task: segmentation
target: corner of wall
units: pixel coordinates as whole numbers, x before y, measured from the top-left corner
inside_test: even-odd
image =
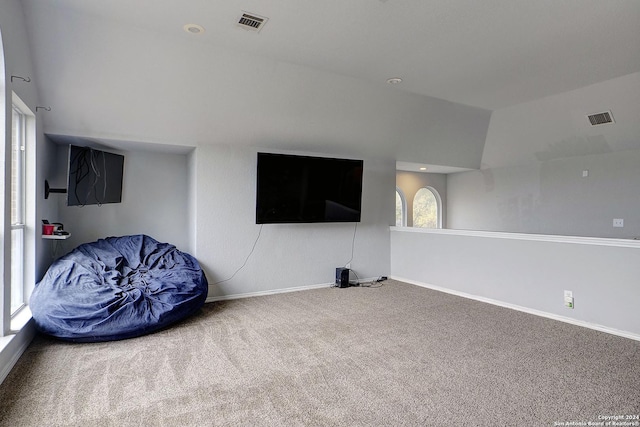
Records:
[[[196,252],[197,244],[197,176],[197,148],[194,148],[187,156],[188,180],[188,212],[187,210],[189,225],[188,250],[193,256],[197,256]]]

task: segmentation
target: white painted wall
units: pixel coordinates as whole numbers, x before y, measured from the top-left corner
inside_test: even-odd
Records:
[[[133,234],[147,234],[157,240],[174,244],[181,250],[188,252],[193,248],[190,241],[191,209],[189,181],[189,164],[188,155],[155,152],[151,151],[120,151],[125,157],[122,203],[67,207],[65,194],[51,194],[50,198],[56,199],[59,205],[59,214],[57,218],[47,218],[52,222],[62,222],[72,236],[62,244],[65,252],[75,248],[78,244],[94,241],[100,238]],[[68,146],[58,146],[58,172],[55,179],[49,182],[52,187],[66,188],[66,181],[68,165]]]
[[[194,255],[196,254],[197,230],[197,210],[198,206],[197,199],[197,194],[198,182],[196,173],[197,169],[196,158],[197,160],[197,150],[193,149],[187,156],[188,186],[188,221],[189,245],[187,252]]]
[[[640,150],[627,150],[618,152],[563,158],[517,166],[513,166],[452,174],[448,176],[448,228],[461,229],[615,238],[640,238],[640,189]],[[613,218],[624,218],[624,228],[613,228]],[[588,176],[583,178],[583,171],[588,171]]]
[[[635,73],[586,87],[492,112],[482,163],[482,170],[448,175],[448,228],[462,229],[622,238],[640,237],[640,221],[636,218],[640,207],[640,126],[640,73]],[[611,110],[616,124],[591,126],[586,115]],[[623,229],[612,227],[613,218],[621,218],[625,220]],[[581,177],[584,170],[589,170],[589,177]]]
[[[209,279],[211,297],[216,297],[260,292],[304,286],[333,283],[335,279],[335,268],[343,266],[350,260],[355,223],[291,224],[255,225],[256,152],[267,150],[250,147],[239,148],[221,145],[198,147],[196,157],[197,179],[197,256]],[[395,161],[364,158],[364,169],[362,207],[362,221],[357,225],[352,266],[360,278],[378,277],[389,272],[389,227],[394,221]],[[260,237],[251,256],[244,267],[232,280],[216,284],[231,277],[242,265],[249,254],[259,233]]]
[[[391,232],[391,275],[395,278],[406,279],[413,282],[516,306],[554,316],[562,316],[582,323],[601,326],[613,332],[619,331],[640,339],[640,317],[637,309],[640,293],[637,283],[640,276],[640,242],[634,247],[621,247],[593,244],[594,239],[587,243],[540,241],[512,238],[502,233],[487,233],[483,236],[458,234],[448,230],[435,231],[394,228]],[[572,310],[563,307],[563,290],[572,290],[576,308]]]
[[[634,149],[640,149],[640,121],[637,114],[640,109],[640,72],[638,72],[568,92],[542,98],[534,101],[497,110],[492,113],[482,159],[482,168],[486,169],[527,164],[531,162],[597,154]],[[601,112],[610,109],[616,124],[591,126],[586,115]]]

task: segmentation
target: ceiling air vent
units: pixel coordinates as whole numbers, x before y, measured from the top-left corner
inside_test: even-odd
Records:
[[[610,111],[606,111],[604,112],[598,113],[590,115],[587,116],[592,126],[593,126],[610,123],[614,123],[614,121],[612,115]]]
[[[260,31],[268,19],[269,18],[259,16],[255,14],[251,14],[244,12],[240,17],[238,21],[238,26],[251,31],[256,31],[256,32]]]

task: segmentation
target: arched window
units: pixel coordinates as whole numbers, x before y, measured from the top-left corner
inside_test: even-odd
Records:
[[[430,187],[425,187],[418,190],[414,198],[413,205],[413,227],[430,228],[441,228],[442,223],[440,214],[441,210],[440,197],[436,190]]]
[[[401,226],[406,226],[407,222],[407,216],[406,201],[403,193],[400,189],[396,187],[396,216],[395,225],[400,227]]]

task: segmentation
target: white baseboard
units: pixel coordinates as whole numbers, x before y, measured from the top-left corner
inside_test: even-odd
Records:
[[[333,283],[326,283],[322,284],[319,284],[296,287],[262,291],[228,295],[216,296],[211,296],[206,299],[205,303],[208,303],[216,301],[231,300],[236,299],[270,295],[284,293],[301,291],[313,289],[323,288],[333,286]]]
[[[35,335],[35,328],[32,323],[29,323],[19,332],[17,334],[4,337],[0,337],[0,358],[3,362],[0,367],[0,385],[4,381],[19,359],[29,346]],[[11,344],[17,344],[19,344],[10,355]],[[20,342],[12,342],[15,340],[20,340]]]
[[[298,287],[284,288],[272,290],[253,292],[247,293],[216,296],[210,296],[204,301],[207,303],[218,301],[229,300],[261,296],[272,295],[276,294],[294,292],[314,289],[330,287],[334,286],[334,283],[325,283],[321,284],[318,284],[302,286]],[[371,282],[377,279],[377,277],[360,279],[358,283],[364,283]]]
[[[418,286],[450,294],[478,301],[535,315],[587,328],[638,341],[640,341],[640,335],[633,333],[619,330],[601,325],[542,311],[505,302],[484,297],[474,295],[459,291],[441,287],[400,277],[392,276],[392,279],[404,282]]]

